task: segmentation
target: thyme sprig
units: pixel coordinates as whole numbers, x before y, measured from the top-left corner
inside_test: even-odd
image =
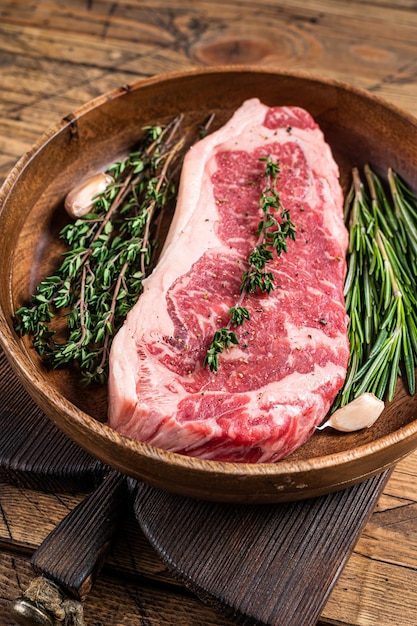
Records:
[[[62,255],[64,259],[54,275],[47,277],[39,285],[29,304],[16,311],[16,331],[33,336],[33,346],[52,368],[74,363],[78,364],[82,383],[105,383],[108,373],[108,359],[112,338],[141,293],[143,280],[152,264],[156,246],[158,228],[166,205],[175,192],[172,176],[181,158],[185,138],[179,134],[181,119],[177,118],[167,126],[144,127],[144,135],[136,150],[125,159],[111,165],[108,171],[115,181],[97,196],[90,213],[65,226],[59,234],[69,249]],[[62,330],[55,321],[64,317],[67,322],[62,339]]]
[[[246,297],[257,291],[270,294],[274,287],[274,274],[267,270],[267,265],[274,257],[274,251],[278,257],[287,250],[287,238],[295,240],[296,231],[289,212],[282,204],[277,187],[277,180],[281,165],[269,156],[259,158],[265,163],[264,175],[266,184],[262,190],[258,206],[262,214],[262,218],[258,223],[256,231],[257,241],[247,260],[248,267],[243,274],[240,287],[240,295],[238,301],[228,311],[229,320],[226,326],[216,330],[207,350],[204,361],[204,367],[208,366],[211,371],[218,371],[219,364],[218,357],[224,350],[229,348],[231,344],[238,345],[240,340],[232,329],[242,325],[251,318],[249,311],[243,304]]]
[[[353,182],[345,203],[349,229],[348,269],[345,285],[346,309],[350,318],[348,333],[351,347],[347,375],[345,383],[334,404],[333,409],[344,405],[364,392],[371,392],[381,399],[393,400],[398,378],[404,372],[410,394],[415,394],[415,368],[417,361],[417,298],[415,290],[416,281],[417,239],[417,200],[411,191],[392,169],[388,170],[389,191],[385,191],[382,180],[366,165],[364,169],[366,185],[362,182],[358,169],[353,169]]]

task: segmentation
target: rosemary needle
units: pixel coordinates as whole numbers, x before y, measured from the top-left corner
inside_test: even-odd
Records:
[[[417,198],[392,169],[388,170],[388,192],[381,180],[368,165],[364,167],[365,185],[361,179],[358,169],[353,169],[353,181],[345,203],[349,232],[348,269],[345,285],[346,310],[350,318],[348,331],[351,348],[346,381],[333,406],[333,410],[366,392],[374,393],[380,399],[393,400],[399,376],[404,373],[410,395],[415,393],[415,367],[417,363],[417,299],[415,291],[417,272]]]

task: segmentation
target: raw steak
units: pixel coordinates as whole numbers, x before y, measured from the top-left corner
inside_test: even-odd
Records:
[[[144,291],[114,340],[111,353],[109,387],[109,425],[127,436],[167,450],[208,459],[239,462],[271,462],[286,456],[308,439],[325,416],[345,378],[349,350],[343,293],[347,232],[344,226],[342,193],[338,180],[338,168],[319,128],[307,111],[296,107],[269,108],[254,98],[242,104],[227,124],[192,147],[185,158],[175,216],[158,265],[146,282]],[[236,303],[247,258],[256,243],[256,229],[260,216],[258,205],[261,191],[265,186],[265,163],[259,159],[268,155],[281,163],[277,185],[282,205],[289,209],[296,228],[296,242],[288,241],[288,251],[268,265],[275,277],[275,288],[270,295],[255,293],[244,300],[252,318],[236,329],[240,344],[221,354],[217,373],[202,365],[215,330],[227,325],[229,308]]]

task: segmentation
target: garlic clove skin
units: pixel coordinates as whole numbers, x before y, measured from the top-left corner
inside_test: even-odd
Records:
[[[352,432],[371,427],[376,421],[381,414],[385,406],[384,402],[371,393],[363,393],[345,406],[338,409],[333,413],[325,423],[318,427],[318,430],[322,430],[327,427],[343,432]]]
[[[101,172],[85,179],[71,190],[67,195],[65,199],[65,208],[68,214],[74,218],[78,218],[87,214],[93,206],[95,196],[105,191],[108,185],[112,184],[114,180],[112,176],[103,172]]]

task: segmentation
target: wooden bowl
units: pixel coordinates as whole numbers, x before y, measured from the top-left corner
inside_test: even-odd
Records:
[[[345,190],[350,183],[351,168],[369,162],[377,172],[385,174],[390,165],[417,191],[417,122],[407,114],[363,91],[332,81],[265,68],[230,67],[210,68],[155,77],[117,89],[94,100],[62,120],[41,138],[13,169],[0,192],[0,219],[1,239],[0,262],[0,342],[18,378],[45,413],[71,438],[105,463],[135,478],[180,494],[221,501],[263,503],[295,500],[323,494],[350,486],[390,467],[417,447],[416,398],[410,398],[401,383],[394,400],[372,428],[352,434],[341,434],[330,431],[318,432],[292,456],[273,464],[238,464],[199,460],[171,453],[136,442],[120,435],[106,425],[106,389],[82,389],[70,371],[47,371],[28,341],[17,336],[13,328],[13,312],[26,302],[40,280],[54,267],[58,259],[57,234],[66,220],[62,202],[67,192],[86,175],[100,170],[132,148],[144,125],[168,120],[180,112],[184,114],[186,124],[194,124],[215,111],[217,124],[223,123],[246,98],[257,96],[268,105],[298,105],[307,109],[319,123],[334,151]]]

